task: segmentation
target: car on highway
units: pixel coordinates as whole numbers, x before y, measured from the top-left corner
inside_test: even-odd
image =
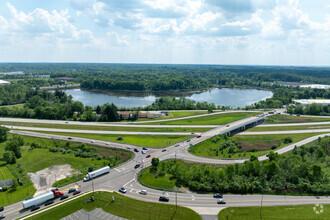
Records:
[[[165,152],[167,150],[164,148],[163,147],[162,152]]]
[[[128,146],[127,149],[132,149],[132,147]]]
[[[4,211],[4,207],[0,207],[0,212]]]
[[[121,187],[119,190],[119,192],[124,193],[128,192],[127,191],[124,187]]]
[[[4,219],[6,216],[4,215],[0,215],[0,219]]]
[[[217,193],[213,195],[213,198],[223,198],[223,194]]]
[[[72,137],[68,137],[69,140],[72,140]]]
[[[196,134],[193,132],[191,132],[191,134]]]
[[[159,201],[169,202],[169,198],[166,196],[160,196],[159,199]]]
[[[31,205],[31,212],[36,210],[40,209],[40,206],[33,205],[32,207]]]
[[[68,195],[62,195],[60,198],[60,200],[63,200],[68,198],[70,196]]]
[[[144,147],[141,149],[145,150],[148,150],[148,147]]]
[[[176,144],[175,147],[179,147],[180,145],[181,144]]]
[[[219,199],[217,202],[217,204],[226,204],[226,203],[223,199]]]
[[[147,195],[147,190],[140,190],[139,193],[143,195]]]
[[[95,143],[96,142],[92,140],[91,143]]]
[[[78,190],[75,188],[70,188],[68,191],[68,193],[72,193]]]
[[[149,154],[145,157],[148,158],[152,156]]]
[[[110,143],[106,143],[106,145],[110,145]]]
[[[139,149],[138,148],[134,148],[134,152],[139,152]]]
[[[141,151],[142,154],[146,154],[146,151],[144,150]]]
[[[138,163],[135,165],[135,169],[139,168],[141,165],[142,164]]]
[[[189,139],[185,142],[190,142],[192,140]]]
[[[229,127],[231,125],[226,125],[226,127]]]
[[[49,200],[45,203],[45,207],[46,206],[50,205],[54,203],[54,200]]]
[[[202,135],[197,135],[196,138],[200,138],[201,136]]]
[[[81,193],[81,190],[75,190],[77,191],[73,192],[73,195],[77,195],[77,194]]]

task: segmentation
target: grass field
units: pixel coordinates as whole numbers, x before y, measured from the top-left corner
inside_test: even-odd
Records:
[[[175,185],[175,180],[171,180],[172,175],[170,174],[169,174],[166,176],[157,176],[154,174],[149,172],[151,167],[149,167],[141,171],[139,175],[139,181],[147,186],[151,186],[154,188],[164,190],[162,189],[172,190]]]
[[[274,115],[267,117],[267,121],[266,119],[265,123],[270,124],[290,123],[300,123],[317,122],[330,121],[330,117],[326,118],[327,117],[303,117],[299,116],[281,115]]]
[[[159,122],[154,122],[151,124],[170,125],[221,125],[229,123],[238,120],[251,116],[255,116],[261,113],[253,112],[239,112],[237,113],[227,113],[215,115],[201,117],[188,119],[181,119],[173,121]]]
[[[119,131],[127,131],[148,132],[201,132],[211,129],[209,128],[152,128],[138,127],[134,127],[134,125],[131,126],[133,127],[127,127],[107,126],[103,126],[81,125],[73,125],[69,123],[67,124],[55,124],[37,123],[15,122],[1,122],[1,117],[0,119],[0,123],[3,125],[11,125],[15,126],[34,127],[47,128],[66,129],[71,129],[86,130]]]
[[[205,114],[209,113],[205,110],[201,110],[197,111],[191,110],[192,111],[186,110],[188,111],[172,111],[168,112],[168,116],[164,116],[160,118],[155,118],[151,119],[143,118],[138,119],[137,121],[153,122],[154,121],[166,119],[179,118],[183,117],[199,115]]]
[[[104,141],[109,141],[127,144],[130,144],[140,146],[144,146],[154,148],[159,148],[166,147],[193,137],[194,136],[181,136],[175,135],[171,136],[161,135],[120,135],[98,134],[86,134],[72,133],[50,132],[36,132],[39,133],[44,133],[58,135],[62,135],[70,137],[79,137],[83,138],[99,140]],[[119,136],[123,138],[122,140],[116,140]]]
[[[309,125],[291,126],[283,126],[265,127],[254,127],[247,130],[249,131],[278,131],[295,130],[309,130],[326,129],[330,129],[330,124],[322,124],[318,125]]]
[[[308,133],[304,134],[290,134],[268,135],[236,135],[230,138],[233,141],[237,143],[242,146],[239,152],[230,155],[226,154],[224,155],[219,152],[218,156],[216,156],[215,151],[221,143],[214,143],[209,139],[193,146],[193,147],[189,148],[189,152],[198,156],[201,156],[215,158],[249,158],[253,155],[258,157],[264,155],[270,151],[272,146],[277,146],[277,149],[281,148],[288,145],[283,143],[283,139],[287,137],[291,137],[294,143],[313,136],[317,135],[322,133]],[[248,152],[253,148],[254,148],[258,151],[254,152]]]
[[[330,213],[330,205],[323,205],[323,212],[318,214],[314,210],[314,206],[318,212],[322,209],[320,207],[313,205],[298,205],[296,206],[280,206],[266,207],[262,207],[261,212],[261,217],[260,214],[260,207],[231,207],[221,210],[218,215],[218,220],[249,220],[253,219],[274,220],[302,220],[300,219],[309,220],[322,220],[329,219]]]
[[[96,201],[89,203],[84,203],[85,200],[90,199],[91,194],[86,195],[62,205],[45,212],[39,214],[28,219],[34,220],[55,219],[60,219],[73,213],[81,209],[85,209],[87,211],[91,211],[96,208],[100,208],[104,211],[112,214],[117,216],[129,219],[143,219],[141,220],[150,219],[169,219],[189,219],[193,220],[202,218],[198,214],[190,209],[183,207],[178,206],[177,212],[175,210],[175,206],[166,204],[146,202],[141,201],[129,198],[124,196],[117,193],[101,192],[96,192],[94,197]],[[115,197],[115,201],[111,202],[113,196]]]

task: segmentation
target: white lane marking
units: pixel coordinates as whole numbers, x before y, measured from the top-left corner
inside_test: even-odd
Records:
[[[195,200],[195,198],[192,194],[192,200]]]
[[[134,178],[128,182],[124,185],[124,187],[136,179]]]
[[[129,191],[132,192],[134,190],[132,189]]]
[[[114,168],[116,171],[120,172],[120,170],[116,168]]]

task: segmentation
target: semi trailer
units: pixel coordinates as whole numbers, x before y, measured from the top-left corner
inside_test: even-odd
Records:
[[[25,209],[29,208],[33,206],[37,206],[44,203],[48,201],[59,197],[63,195],[63,192],[57,191],[51,191],[51,192],[41,195],[37,197],[31,198],[24,201],[23,202],[23,208]]]
[[[102,175],[110,172],[110,167],[108,166],[101,168],[92,172],[89,172],[83,180],[85,182],[95,178]]]

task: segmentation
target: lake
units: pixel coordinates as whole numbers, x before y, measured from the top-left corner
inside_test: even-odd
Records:
[[[225,88],[221,89],[215,88],[206,91],[182,92],[173,91],[171,92],[143,92],[121,91],[107,91],[106,93],[100,92],[77,89],[64,90],[68,95],[72,95],[73,100],[82,102],[84,105],[93,106],[102,105],[106,103],[113,103],[119,107],[131,107],[146,106],[152,104],[158,97],[165,96],[174,96],[178,97],[183,96],[187,98],[198,102],[202,102],[215,103],[216,105],[236,107],[243,107],[254,103],[261,100],[272,97],[272,92],[268,91],[253,89],[233,89]]]

